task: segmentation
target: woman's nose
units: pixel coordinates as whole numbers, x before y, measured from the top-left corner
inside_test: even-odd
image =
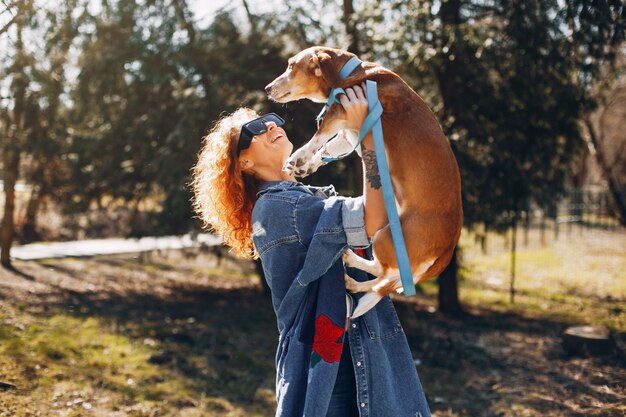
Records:
[[[272,121],[266,121],[265,124],[268,130],[272,130],[277,127],[276,123]]]

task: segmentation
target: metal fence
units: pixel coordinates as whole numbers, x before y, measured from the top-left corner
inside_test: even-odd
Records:
[[[541,242],[545,243],[549,232],[553,234],[552,238],[557,240],[562,233],[569,235],[573,233],[582,233],[586,230],[596,229],[609,230],[617,229],[621,226],[613,210],[610,193],[603,189],[570,189],[564,196],[549,207],[541,207],[534,205],[529,205],[529,209],[521,213],[521,218],[518,226],[523,234],[524,243],[528,243],[528,229],[539,229]]]
[[[571,225],[576,224],[589,228],[602,228],[607,229],[614,228],[619,226],[619,222],[614,214],[611,204],[609,192],[605,190],[579,189],[570,189],[566,195],[559,203],[557,207],[557,223],[566,223],[571,229]],[[625,189],[622,195],[626,195]]]

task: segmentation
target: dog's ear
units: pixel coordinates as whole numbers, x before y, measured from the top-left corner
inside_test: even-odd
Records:
[[[322,78],[326,81],[329,86],[333,87],[337,87],[341,85],[341,80],[333,58],[325,52],[318,52],[313,58],[313,62],[316,62],[315,75]]]

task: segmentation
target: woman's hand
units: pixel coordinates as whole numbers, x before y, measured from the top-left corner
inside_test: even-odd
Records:
[[[372,237],[376,231],[385,226],[388,222],[376,157],[374,150],[373,137],[370,130],[365,136],[361,144],[361,151],[363,167],[363,185],[364,217],[365,229],[368,237]],[[367,100],[365,83],[345,89],[347,95],[340,95],[339,100],[346,113],[345,119],[346,119],[345,129],[350,129],[359,132],[363,123],[369,112]]]
[[[347,95],[339,94],[339,100],[346,113],[345,120],[346,118],[346,123],[345,128],[359,132],[362,125],[369,112],[367,99],[366,96],[365,82],[360,85],[356,85],[345,89]]]

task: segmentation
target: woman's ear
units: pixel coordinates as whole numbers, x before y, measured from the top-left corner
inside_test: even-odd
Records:
[[[239,165],[240,171],[244,172],[245,171],[252,168],[254,166],[254,162],[248,159],[242,158],[240,158],[239,161]]]
[[[339,87],[341,83],[341,80],[333,59],[330,55],[324,52],[319,52],[316,57],[317,63],[317,67],[315,70],[315,75],[322,78],[326,81],[329,86],[334,87]]]

